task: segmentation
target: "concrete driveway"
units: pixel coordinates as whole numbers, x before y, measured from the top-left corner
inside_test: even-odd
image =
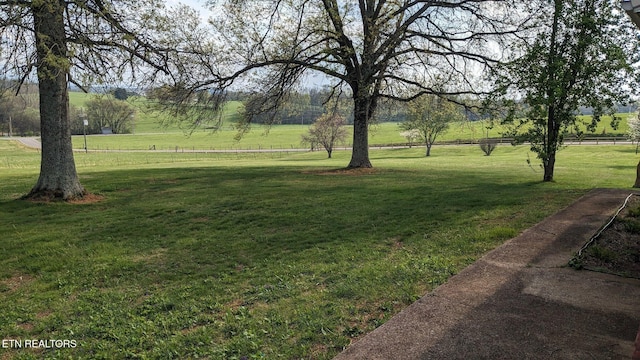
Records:
[[[406,309],[338,355],[334,360],[361,359],[588,359],[631,359],[640,320],[640,280],[586,271],[579,271],[565,267],[575,252],[597,232],[623,203],[630,190],[599,189],[590,192],[565,209],[550,217],[494,250]]]

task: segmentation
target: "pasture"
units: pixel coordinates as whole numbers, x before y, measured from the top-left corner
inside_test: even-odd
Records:
[[[238,112],[242,104],[237,101],[228,102],[222,114],[223,125],[220,130],[214,132],[205,125],[191,132],[186,124],[179,124],[166,116],[144,108],[145,100],[138,98],[130,98],[129,102],[137,109],[135,123],[132,134],[114,136],[94,135],[87,136],[87,145],[89,150],[147,150],[152,149],[168,151],[207,150],[284,150],[306,148],[307,145],[301,143],[302,135],[308,131],[310,124],[265,126],[258,124],[252,125],[251,131],[239,140],[235,138],[237,132],[234,125],[240,116]],[[452,123],[449,129],[437,138],[437,143],[474,142],[486,137],[499,138],[508,131],[506,127],[485,121],[465,122]],[[407,144],[407,139],[403,137],[397,123],[387,122],[382,114],[378,122],[371,126],[369,144],[374,147],[401,144]],[[581,127],[586,137],[601,136],[610,136],[625,137],[628,128],[626,119],[636,114],[618,114],[622,119],[617,129],[611,129],[611,118],[604,117],[593,133],[586,131],[586,125]],[[91,95],[77,92],[70,92],[70,101],[74,106],[82,107]],[[76,149],[84,149],[84,140],[82,136],[74,136],[73,145]],[[338,146],[351,147],[351,134],[347,141]],[[585,122],[590,121],[589,116],[582,116],[579,120]],[[434,151],[438,151],[436,143]],[[159,124],[164,121],[165,126]]]
[[[86,359],[165,358],[256,359],[328,359],[493,248],[596,187],[630,187],[634,179],[637,160],[634,145],[571,146],[559,152],[555,183],[542,183],[536,159],[525,147],[499,146],[491,157],[484,156],[477,146],[437,146],[431,158],[424,158],[422,148],[371,150],[373,170],[352,173],[339,170],[348,163],[350,151],[338,151],[328,160],[324,152],[278,153],[76,152],[76,162],[82,183],[102,200],[76,204],[56,203],[43,204],[16,200],[37,181],[39,153],[3,139],[0,144],[0,231],[3,235],[0,263],[0,333],[4,339],[72,339],[77,346],[53,349],[0,348],[1,359],[70,358]]]

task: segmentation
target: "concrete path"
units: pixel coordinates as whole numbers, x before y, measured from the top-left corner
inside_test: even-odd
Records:
[[[360,359],[576,359],[631,359],[640,318],[640,280],[628,279],[606,274],[574,270],[565,266],[577,250],[596,233],[623,203],[630,190],[609,190],[599,189],[589,193],[565,209],[550,217],[494,250],[360,340],[354,343],[333,360]]]
[[[13,140],[15,140],[26,146],[30,148],[38,149],[42,149],[42,145],[38,138],[32,137],[13,137],[8,139]]]

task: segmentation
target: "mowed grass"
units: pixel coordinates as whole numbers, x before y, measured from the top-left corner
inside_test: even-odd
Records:
[[[490,250],[596,187],[628,187],[633,183],[637,159],[632,146],[572,146],[559,153],[556,183],[540,183],[541,169],[526,164],[527,148],[501,146],[488,158],[476,146],[435,146],[432,158],[424,158],[422,149],[371,150],[375,170],[349,173],[337,170],[347,164],[350,152],[339,150],[331,160],[322,152],[294,154],[76,153],[76,161],[83,184],[93,193],[104,197],[103,201],[81,204],[37,203],[15,200],[36,182],[40,154],[0,140],[0,226],[2,253],[0,260],[0,338],[7,340],[43,339],[75,340],[77,347],[58,349],[0,349],[1,359],[128,359],[132,358],[287,359],[328,359]]]
[[[192,132],[187,124],[180,124],[172,120],[169,115],[149,110],[146,106],[146,99],[139,97],[132,97],[127,101],[137,110],[132,134],[116,135],[87,135],[87,147],[91,150],[147,150],[151,149],[176,151],[197,150],[254,150],[258,149],[281,150],[296,148],[306,148],[307,144],[301,144],[302,136],[308,132],[310,124],[264,126],[259,124],[253,124],[251,130],[240,139],[236,139],[237,131],[234,126],[240,117],[239,111],[242,106],[241,101],[231,101],[226,104],[222,116],[222,127],[215,132],[206,124]],[[451,123],[450,128],[437,137],[437,142],[460,142],[477,141],[487,136],[499,138],[508,131],[507,127],[483,121]],[[374,147],[407,143],[407,139],[402,136],[398,123],[386,122],[382,114],[378,123],[371,126],[369,140],[370,145]],[[607,135],[626,136],[628,128],[627,122],[628,116],[637,116],[633,114],[616,114],[622,119],[617,129],[612,129],[610,117],[604,117],[593,133],[586,131],[586,126],[580,126],[586,137]],[[70,92],[70,103],[82,108],[92,95],[78,92]],[[84,137],[80,135],[73,138],[73,146],[77,149],[84,149]],[[337,145],[349,148],[352,142],[352,127],[346,126],[349,133],[345,142]],[[579,122],[590,122],[590,116],[581,116]]]
[[[305,148],[309,145],[301,143],[302,135],[308,133],[309,125],[275,125],[270,127],[262,125],[253,125],[251,131],[240,139],[236,139],[237,132],[233,127],[232,123],[226,122],[222,129],[216,132],[206,129],[199,129],[194,132],[183,131],[176,127],[162,128],[153,120],[149,120],[145,132],[136,130],[134,134],[114,135],[93,135],[87,136],[87,147],[91,150],[169,150],[178,152],[192,150],[278,150],[285,151],[296,148]],[[452,124],[449,130],[436,139],[439,143],[450,142],[462,142],[477,141],[485,137],[487,122],[465,122]],[[407,139],[402,137],[397,123],[382,123],[373,126],[370,131],[369,142],[372,147],[378,147],[390,145],[407,144]],[[597,136],[603,133],[625,137],[626,130],[619,129],[619,131],[603,130],[608,126],[604,120],[601,124],[603,131],[595,131]],[[489,136],[499,138],[506,132],[506,128],[499,126],[494,126],[489,132]],[[345,142],[337,144],[337,147],[351,147],[352,139],[352,127],[347,126],[348,134]],[[84,149],[84,139],[82,135],[73,137],[73,146],[77,149]],[[621,123],[621,128],[626,126],[626,120]],[[425,146],[414,142],[416,147]]]

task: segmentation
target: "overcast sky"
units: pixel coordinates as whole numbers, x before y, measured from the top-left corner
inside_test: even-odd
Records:
[[[211,14],[211,12],[207,9],[205,4],[207,0],[165,0],[168,7],[169,6],[174,6],[179,4],[183,4],[191,7],[198,11],[203,22],[207,21]],[[321,87],[325,86],[329,84],[329,80],[324,75],[310,71],[308,71],[302,82],[302,86],[308,88]]]
[[[184,4],[189,6],[195,9],[199,12],[201,17],[205,20],[208,18],[209,11],[206,8],[205,4],[205,0],[166,0],[166,5],[171,6],[179,4]]]

